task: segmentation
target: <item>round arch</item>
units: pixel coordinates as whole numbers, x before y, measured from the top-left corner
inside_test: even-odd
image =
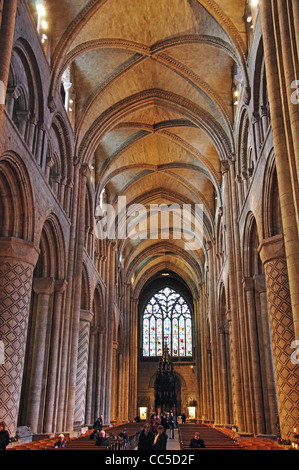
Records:
[[[29,241],[33,241],[34,235],[34,214],[31,209],[34,207],[33,200],[33,196],[30,179],[27,170],[18,155],[14,154],[5,155],[0,158],[0,236],[11,236]]]

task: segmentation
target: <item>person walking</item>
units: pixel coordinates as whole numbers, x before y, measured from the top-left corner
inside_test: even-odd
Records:
[[[103,415],[100,415],[95,422],[93,427],[96,431],[100,431],[102,430],[103,422]]]
[[[169,417],[168,422],[170,429],[170,439],[174,439],[176,424],[176,420],[173,412],[171,412]]]

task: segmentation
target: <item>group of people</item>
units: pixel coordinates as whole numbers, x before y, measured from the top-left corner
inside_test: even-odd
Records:
[[[110,439],[121,439],[125,442],[125,446],[126,445],[129,439],[127,432],[125,427],[116,437],[113,433],[108,434],[107,432],[102,429],[103,425],[103,417],[101,414],[97,419],[94,424],[92,433],[91,433],[89,438],[93,440],[95,440],[95,445],[97,446],[101,446],[108,447],[110,444]]]
[[[151,429],[151,425],[148,423],[146,423],[143,430],[140,435],[138,445],[138,450],[166,450],[167,446],[168,435],[166,433],[163,426],[161,424],[157,426],[155,435]]]
[[[146,423],[143,430],[140,435],[138,445],[138,450],[150,450],[155,451],[166,450],[167,446],[168,436],[165,429],[162,424],[158,424],[156,428],[157,415],[153,415],[150,423]],[[205,448],[205,443],[200,437],[199,432],[195,432],[194,436],[191,440],[189,446],[191,448]]]
[[[157,435],[158,427],[160,424],[164,429],[165,430],[170,429],[170,439],[174,439],[175,430],[176,426],[176,419],[173,412],[170,412],[169,416],[168,417],[166,413],[162,413],[161,417],[157,414],[155,413],[151,416],[150,425],[151,430],[155,436]]]
[[[174,413],[170,412],[168,417],[166,413],[164,413],[160,416],[154,412],[151,417],[150,423],[146,423],[143,430],[140,435],[138,445],[138,450],[166,450],[167,446],[168,436],[166,433],[166,429],[170,429],[170,439],[174,439],[176,424],[176,419]]]
[[[166,412],[159,417],[155,412],[151,417],[150,423],[146,423],[143,430],[140,435],[138,445],[138,450],[150,450],[155,451],[166,450],[167,446],[168,436],[166,433],[166,429],[170,429],[170,439],[174,439],[174,434],[176,426],[176,420],[173,412],[171,412],[167,418]],[[101,415],[95,422],[93,427],[93,431],[89,438],[95,440],[95,445],[108,447],[110,443],[109,438],[117,439],[113,434],[109,435],[102,429],[103,425],[103,416]],[[2,420],[0,423],[0,450],[5,450],[9,442],[9,433],[5,428],[5,424]],[[191,439],[189,446],[192,448],[205,447],[205,443],[200,437],[199,433],[196,432],[193,439]],[[58,441],[54,444],[53,448],[63,448],[67,445],[64,435],[60,434],[58,437]],[[118,434],[117,438],[121,438],[126,442],[128,442],[128,436],[125,428]]]

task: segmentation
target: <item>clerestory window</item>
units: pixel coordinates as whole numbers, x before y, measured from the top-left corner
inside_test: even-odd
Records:
[[[164,344],[167,344],[170,356],[175,357],[192,357],[192,321],[190,309],[186,301],[182,295],[169,287],[165,287],[154,294],[147,304],[143,312],[142,324],[143,334],[143,357],[155,357],[162,356]]]

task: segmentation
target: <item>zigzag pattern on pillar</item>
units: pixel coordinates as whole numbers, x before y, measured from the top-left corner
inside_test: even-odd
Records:
[[[275,259],[266,264],[265,268],[267,279],[267,290],[270,322],[273,351],[273,355],[277,393],[281,435],[286,438],[290,437],[299,415],[298,411],[298,390],[295,392],[299,382],[299,370],[298,365],[293,364],[291,360],[291,344],[294,339],[294,328],[291,305],[286,260],[282,259]]]
[[[0,339],[4,342],[5,351],[4,364],[1,364],[0,371],[0,393],[1,397],[0,416],[5,422],[9,432],[13,434],[16,429],[20,396],[21,390],[24,358],[26,342],[29,303],[30,301],[32,281],[32,268],[27,265],[5,262],[0,264]]]
[[[90,324],[87,322],[82,322],[81,320],[80,324],[79,341],[78,348],[77,371],[76,395],[75,408],[75,417],[74,422],[77,424],[84,424],[85,408],[86,394],[87,372],[88,353],[89,337]]]

